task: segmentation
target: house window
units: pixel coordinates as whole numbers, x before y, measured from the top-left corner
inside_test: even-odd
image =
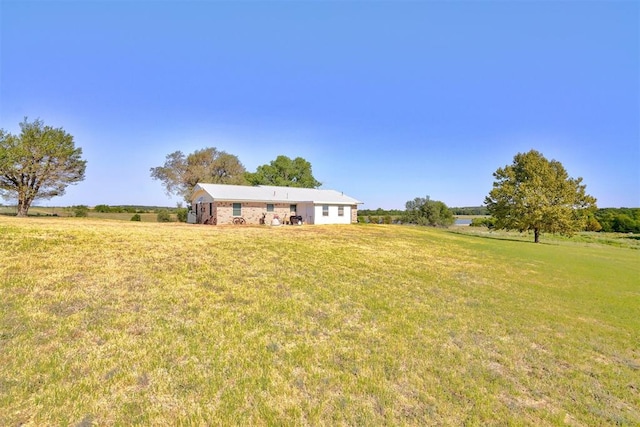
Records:
[[[297,205],[295,204],[291,204],[290,207],[290,212],[293,213],[297,213]]]
[[[267,212],[274,212],[274,204],[267,204],[266,207]]]
[[[329,206],[327,205],[323,205],[322,208],[322,215],[325,216],[329,216]]]
[[[338,216],[344,216],[344,206],[338,206]]]
[[[241,216],[241,203],[233,203],[233,216]]]

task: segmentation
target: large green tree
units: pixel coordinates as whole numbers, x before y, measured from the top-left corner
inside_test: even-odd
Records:
[[[406,210],[403,221],[420,225],[439,226],[448,226],[453,224],[455,220],[451,211],[444,202],[432,200],[428,196],[424,198],[419,197],[405,203]]]
[[[19,135],[13,135],[4,130],[0,130],[0,195],[7,199],[17,199],[18,207],[17,216],[26,216],[33,201],[37,199],[49,199],[53,197],[63,195],[67,186],[83,180],[85,176],[86,161],[81,159],[82,149],[75,147],[73,136],[61,129],[45,125],[39,118],[30,123],[26,117],[20,124],[21,131]]]
[[[524,231],[534,231],[534,241],[538,244],[540,233],[547,232],[569,235],[584,228],[589,214],[596,209],[596,199],[586,194],[586,185],[582,184],[582,178],[571,178],[561,163],[555,160],[548,161],[539,151],[533,150],[526,153],[519,153],[514,156],[513,163],[497,170],[493,175],[496,179],[493,184],[493,188],[485,200],[489,212],[496,220],[496,228]]]
[[[298,157],[293,160],[286,156],[280,155],[274,160],[267,164],[258,167],[255,173],[246,173],[245,175],[248,182],[253,185],[268,185],[292,187],[317,188],[322,184],[313,177],[311,164],[305,159]]]
[[[246,171],[244,167],[237,157],[212,147],[208,147],[186,155],[179,150],[166,156],[166,160],[163,166],[154,167],[150,169],[152,178],[161,181],[165,187],[167,194],[174,194],[182,197],[188,202],[195,186],[199,182],[207,183],[247,185],[244,175]]]

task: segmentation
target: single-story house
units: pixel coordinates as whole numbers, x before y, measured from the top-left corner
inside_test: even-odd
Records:
[[[271,186],[247,186],[198,183],[192,195],[189,222],[201,224],[232,224],[236,218],[242,218],[245,224],[271,224],[276,215],[281,223],[290,223],[299,220],[307,224],[347,224],[357,222],[357,207],[361,202],[338,191],[333,190]]]

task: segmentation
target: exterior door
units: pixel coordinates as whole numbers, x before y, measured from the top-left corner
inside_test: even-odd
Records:
[[[313,204],[305,204],[305,208],[304,221],[309,224],[314,224],[314,208]]]

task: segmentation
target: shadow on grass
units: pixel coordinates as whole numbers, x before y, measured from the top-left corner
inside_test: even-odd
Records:
[[[640,235],[635,234],[631,235],[625,235],[619,234],[613,237],[599,235],[599,232],[589,236],[582,236],[578,233],[572,237],[561,237],[552,233],[541,235],[540,245],[549,245],[554,246],[563,244],[563,242],[567,243],[584,244],[595,244],[639,250],[640,246],[635,242],[640,242]],[[522,235],[518,236],[505,234],[498,231],[459,231],[450,229],[449,232],[456,234],[479,238],[518,242],[536,244],[533,240],[533,235],[529,240]]]
[[[35,217],[39,218],[50,217],[54,218],[55,217],[60,217],[60,215],[53,213],[55,214],[42,214],[38,213],[36,214],[28,214],[27,217]],[[18,217],[16,212],[10,213],[12,212],[0,212],[0,216],[14,217]]]
[[[479,238],[497,240],[515,242],[530,244],[535,244],[532,236],[530,240],[523,237],[510,236],[502,234],[483,234],[472,232],[457,231],[455,230],[449,229],[449,232],[460,235]],[[554,243],[541,241],[537,244],[546,245],[552,244]]]

